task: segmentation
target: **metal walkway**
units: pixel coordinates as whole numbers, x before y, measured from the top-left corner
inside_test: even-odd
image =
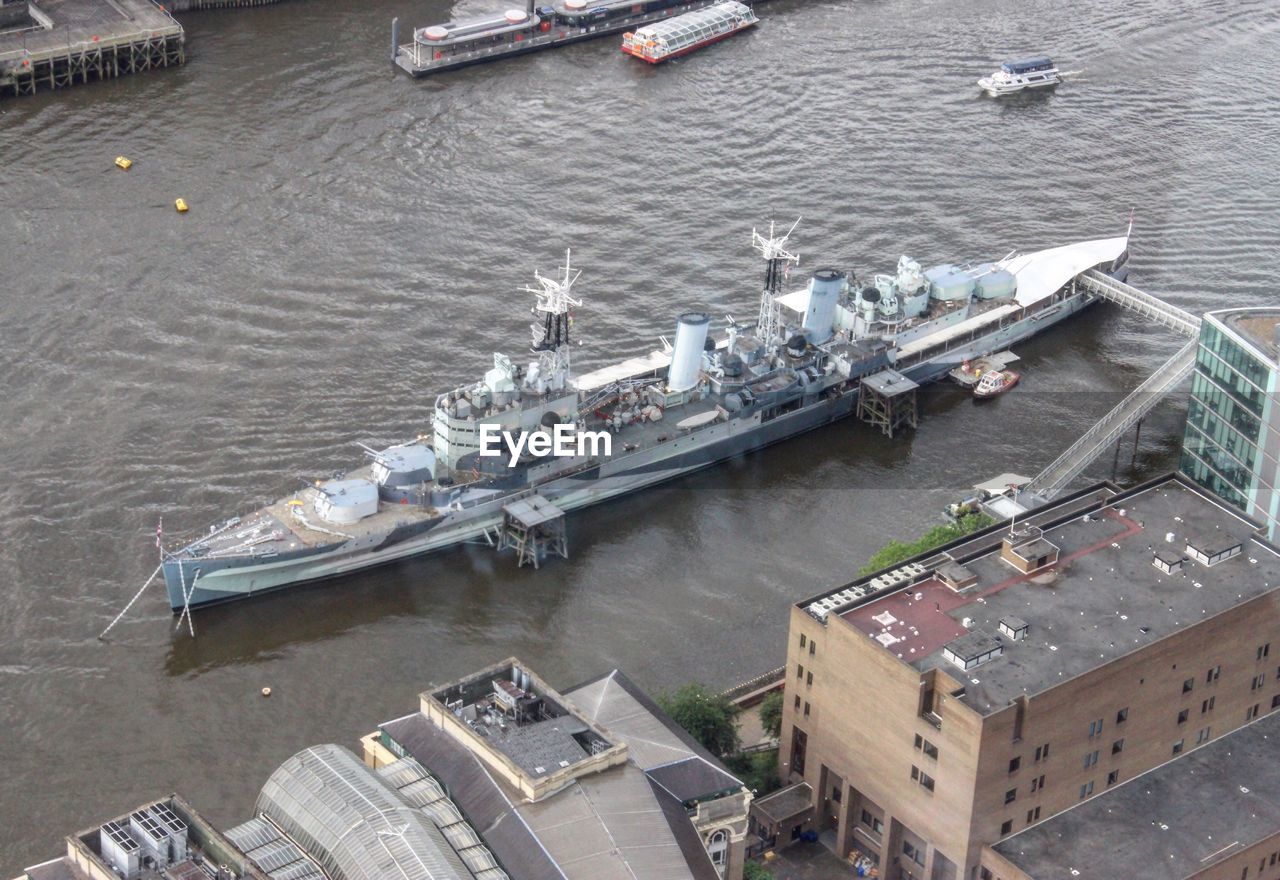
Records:
[[[1199,334],[1201,319],[1190,313],[1093,269],[1089,269],[1078,276],[1078,284],[1094,295],[1137,313],[1186,336],[1196,338]]]
[[[1078,276],[1078,283],[1092,294],[1136,313],[1158,324],[1191,338],[1184,346],[1022,489],[1033,505],[1046,503],[1058,494],[1106,449],[1115,443],[1147,414],[1192,371],[1201,319],[1190,313],[1095,270],[1089,270]]]
[[[1022,490],[1049,501],[1060,492],[1100,454],[1116,442],[1184,379],[1193,367],[1197,341],[1192,339],[1123,400],[1092,427]]]

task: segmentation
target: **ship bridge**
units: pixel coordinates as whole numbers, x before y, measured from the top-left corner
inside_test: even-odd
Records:
[[[1179,350],[1022,489],[1020,501],[1036,507],[1053,499],[1104,451],[1140,422],[1164,397],[1173,391],[1192,370],[1201,322],[1200,317],[1093,269],[1081,273],[1076,282],[1091,293],[1190,339]]]

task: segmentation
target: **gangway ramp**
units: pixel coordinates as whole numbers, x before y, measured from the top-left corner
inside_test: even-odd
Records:
[[[1078,284],[1094,295],[1148,318],[1174,331],[1193,338],[1199,335],[1201,319],[1191,313],[1091,268],[1077,276]]]
[[[1179,351],[1093,426],[1070,447],[1025,487],[1022,491],[1048,501],[1058,494],[1104,450],[1117,441],[1148,413],[1190,373],[1194,364],[1197,340],[1193,337]]]

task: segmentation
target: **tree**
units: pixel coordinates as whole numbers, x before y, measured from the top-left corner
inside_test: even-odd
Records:
[[[859,571],[860,577],[892,566],[993,524],[995,520],[985,513],[972,513],[961,517],[953,524],[942,525],[932,528],[914,542],[908,543],[892,540],[875,553]]]
[[[773,875],[771,871],[763,865],[758,862],[752,860],[748,860],[744,862],[743,880],[773,880]]]
[[[759,715],[764,731],[769,737],[776,739],[780,737],[782,721],[784,692],[781,688],[770,692],[760,704]]]
[[[740,746],[735,720],[738,709],[725,695],[713,693],[697,682],[682,686],[672,694],[663,693],[659,696],[658,703],[666,713],[714,755],[721,757],[736,752]]]

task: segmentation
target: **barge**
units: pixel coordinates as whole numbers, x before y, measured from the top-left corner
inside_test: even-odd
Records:
[[[393,23],[393,61],[401,69],[416,77],[634,30],[716,4],[717,0],[554,0],[548,5],[538,5],[538,0],[529,0],[525,9],[514,8],[499,13],[447,22],[414,29],[411,43],[400,44],[397,29]]]
[[[682,56],[732,36],[755,25],[758,19],[752,8],[734,0],[722,0],[711,6],[625,33],[622,45],[623,52],[651,64],[656,64]]]

